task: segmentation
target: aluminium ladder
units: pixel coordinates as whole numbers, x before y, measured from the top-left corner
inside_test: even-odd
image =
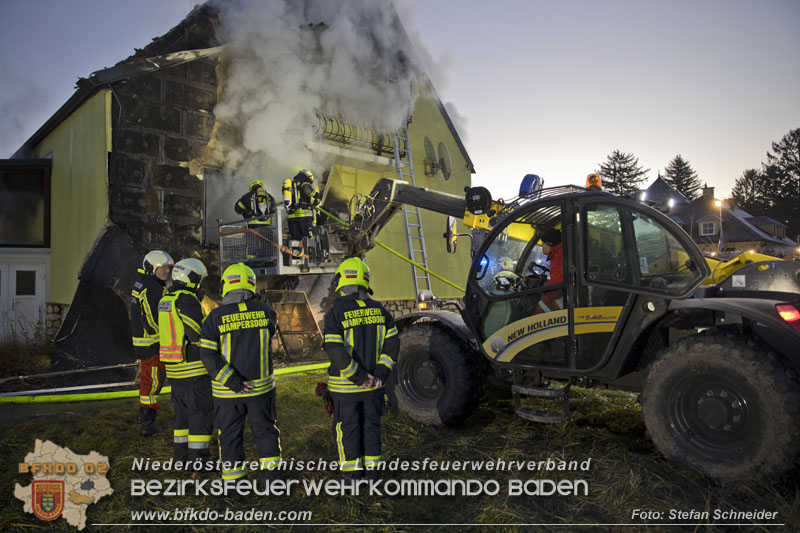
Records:
[[[403,208],[409,257],[413,261],[428,269],[427,253],[421,215],[419,207],[403,204]],[[394,158],[398,180],[406,181],[415,186],[414,167],[408,130],[409,118],[403,127],[395,131],[393,136],[394,146]],[[428,273],[412,265],[412,273],[415,291],[415,296],[421,290],[431,290],[431,282]]]

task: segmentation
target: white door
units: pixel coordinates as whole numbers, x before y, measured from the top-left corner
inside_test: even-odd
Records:
[[[9,294],[9,285],[8,281],[9,267],[5,264],[0,264],[0,341],[4,341],[10,337],[12,324],[10,313],[11,309],[11,300]]]
[[[45,271],[44,265],[28,264],[9,264],[7,284],[10,301],[10,310],[8,317],[6,330],[10,328],[12,335],[21,340],[33,340],[45,337],[44,276]]]

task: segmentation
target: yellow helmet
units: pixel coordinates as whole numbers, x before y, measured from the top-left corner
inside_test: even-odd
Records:
[[[148,274],[154,274],[157,269],[161,267],[174,265],[174,261],[169,254],[161,250],[153,250],[146,254],[143,260],[143,270]]]
[[[253,269],[243,263],[235,263],[226,268],[222,276],[223,287],[222,292],[223,297],[233,290],[244,289],[248,290],[255,294],[256,292],[256,276]]]
[[[172,280],[182,284],[189,288],[197,288],[207,276],[208,272],[204,264],[199,260],[195,258],[188,258],[180,261],[175,264],[172,271]]]
[[[336,286],[335,290],[339,291],[342,287],[350,285],[359,285],[369,290],[370,270],[366,263],[358,257],[353,257],[343,261],[337,269],[335,275],[339,277],[336,281]]]
[[[260,180],[255,180],[251,183],[250,188],[251,190],[255,187],[263,188],[264,187],[262,181]]]

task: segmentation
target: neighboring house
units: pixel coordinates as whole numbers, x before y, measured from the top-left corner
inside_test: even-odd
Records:
[[[723,200],[714,198],[714,187],[704,187],[701,196],[670,211],[668,215],[674,220],[679,223],[705,253],[729,257],[745,251],[752,250],[770,255],[793,257],[798,255],[798,244],[786,236],[786,225],[765,216],[753,216],[737,206],[729,199]],[[717,202],[722,202],[718,207]],[[664,186],[669,187],[665,182]]]
[[[661,211],[670,216],[691,202],[686,197],[671,186],[659,176],[647,189],[640,191],[637,197],[640,201],[649,205]]]
[[[9,160],[0,160],[0,199],[6,200],[4,187],[17,187],[17,197],[30,197],[35,209],[24,207],[0,215],[5,227],[15,224],[33,228],[21,242],[0,228],[0,294],[5,298],[36,297],[36,304],[25,304],[30,316],[42,316],[51,338],[61,325],[61,338],[92,321],[92,337],[81,341],[97,352],[105,351],[107,363],[124,361],[130,349],[126,314],[132,278],[145,250],[163,248],[177,258],[199,256],[209,268],[211,278],[219,279],[216,221],[236,219],[232,204],[249,186],[249,181],[230,183],[229,152],[220,148],[226,140],[244,138],[245,132],[230,132],[215,117],[215,106],[225,93],[226,43],[217,41],[218,11],[207,4],[193,10],[180,24],[121,63],[78,80],[76,92]],[[459,194],[470,184],[474,167],[452,122],[420,66],[414,63],[417,99],[410,113],[409,138],[417,185]],[[345,196],[368,191],[380,177],[397,178],[397,172],[381,143],[360,145],[325,134],[323,126],[317,139],[305,146],[322,165],[312,169],[331,195]],[[376,297],[387,302],[397,311],[413,306],[414,292],[411,267],[378,248],[367,253]],[[445,216],[423,211],[422,222],[428,243],[428,266],[457,280],[465,279],[470,262],[469,247],[461,247],[456,255],[445,254],[442,238]],[[401,214],[384,229],[380,238],[390,246],[407,253],[406,228]],[[259,176],[280,205],[280,184],[288,175],[265,169]],[[431,288],[442,297],[458,297],[462,294],[434,279]],[[66,314],[69,304],[79,300],[86,305],[79,317]],[[447,162],[447,172],[430,164],[431,153]],[[30,173],[30,182],[11,179],[16,168]],[[398,35],[408,39],[395,15]],[[34,288],[28,271],[36,273]],[[9,275],[16,293],[8,289]],[[311,131],[317,124],[303,125]],[[314,29],[324,33],[324,24]]]

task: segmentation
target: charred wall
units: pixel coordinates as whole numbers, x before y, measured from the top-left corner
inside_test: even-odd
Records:
[[[109,163],[109,208],[111,220],[130,234],[136,244],[145,249],[161,248],[167,250],[178,259],[202,252],[204,217],[204,176],[191,173],[188,163],[207,151],[215,121],[212,111],[217,100],[217,60],[206,58],[131,78],[114,86],[112,102],[112,150]],[[206,250],[201,257],[210,269],[217,260]]]

